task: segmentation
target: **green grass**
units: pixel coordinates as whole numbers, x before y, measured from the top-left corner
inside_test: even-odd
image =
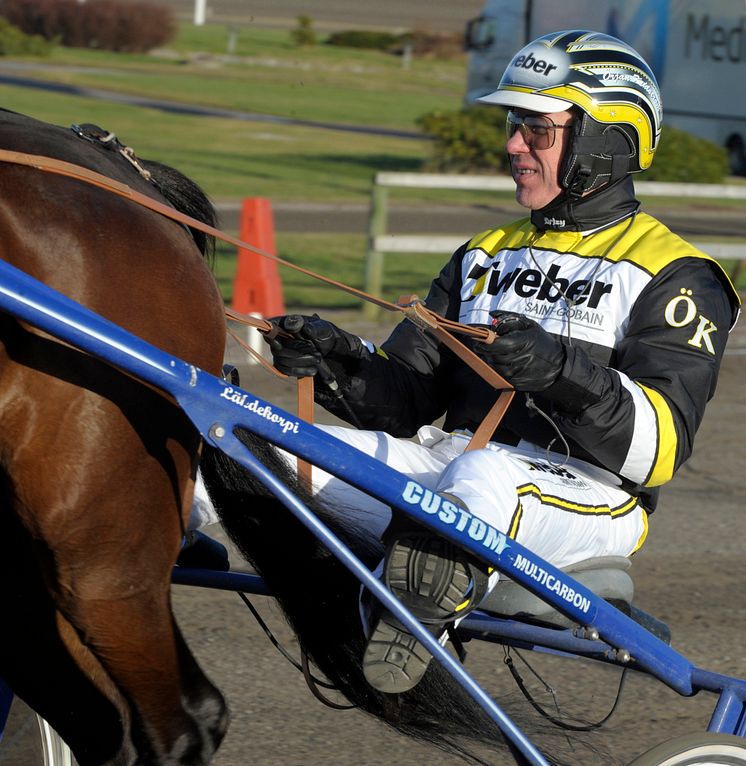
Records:
[[[216,55],[225,48],[226,28],[209,26],[197,28],[185,24],[169,55],[162,53],[151,56],[110,53],[92,50],[56,48],[50,56],[36,60],[24,58],[26,64],[36,63],[39,67],[28,74],[52,81],[174,101],[323,122],[331,121],[416,131],[415,119],[431,110],[458,108],[462,99],[466,73],[465,57],[452,61],[416,60],[405,70],[399,58],[379,51],[355,50],[323,45],[306,48],[293,48],[288,33],[247,27],[239,32],[237,56],[228,57]]]
[[[416,61],[405,71],[396,57],[375,51],[360,51],[322,45],[301,49],[293,47],[288,31],[243,28],[238,33],[236,60],[224,61],[215,56],[226,49],[227,27],[184,25],[171,51],[149,56],[57,47],[49,58],[22,60],[39,68],[28,74],[54,82],[313,121],[361,124],[416,131],[415,118],[432,109],[459,105],[465,76],[465,62]],[[428,157],[428,141],[265,123],[185,116],[104,101],[0,85],[2,106],[57,124],[92,122],[112,131],[141,156],[169,163],[195,179],[215,201],[260,195],[274,200],[339,201],[368,201],[373,175],[381,170],[417,171]],[[209,56],[192,55],[204,50]]]
[[[418,170],[426,153],[426,142],[290,126],[281,126],[214,118],[190,117],[163,113],[155,110],[36,91],[0,85],[0,102],[6,108],[65,126],[75,123],[93,122],[114,132],[141,157],[155,159],[175,166],[198,182],[215,201],[263,195],[276,201],[287,200],[325,201],[338,200],[363,202],[368,200],[373,176],[379,170]]]
[[[377,51],[348,49],[320,44],[309,48],[295,48],[288,31],[237,27],[235,56],[225,57],[230,27],[219,25],[194,26],[184,23],[169,50],[143,55],[57,47],[49,58],[22,60],[27,64],[38,64],[37,76],[77,86],[88,85],[103,89],[310,120],[332,121],[416,130],[414,121],[427,111],[457,109],[463,96],[466,68],[464,58],[448,61],[416,58],[406,70],[397,57]],[[199,182],[216,201],[260,194],[279,201],[292,199],[361,201],[368,198],[372,177],[378,170],[418,171],[429,156],[429,142],[323,130],[317,128],[180,116],[98,100],[70,97],[16,88],[0,87],[3,106],[62,124],[90,121],[112,130],[143,157],[156,158],[176,166]],[[392,199],[489,204],[497,198],[494,194],[425,190],[391,190]]]

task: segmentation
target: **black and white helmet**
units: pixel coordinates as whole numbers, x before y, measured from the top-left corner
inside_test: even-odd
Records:
[[[513,57],[495,91],[478,99],[481,103],[494,104],[542,113],[555,112],[577,107],[583,116],[576,126],[575,135],[563,162],[561,181],[564,187],[581,193],[632,172],[640,172],[651,165],[660,136],[662,113],[660,90],[648,64],[631,46],[610,35],[584,30],[571,30],[545,35],[528,44]]]

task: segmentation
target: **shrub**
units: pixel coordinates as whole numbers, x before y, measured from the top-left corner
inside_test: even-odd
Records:
[[[52,45],[39,35],[26,35],[17,27],[13,25],[5,19],[0,17],[0,56],[5,55],[27,55],[42,56],[47,55],[51,52]]]
[[[728,154],[725,149],[711,142],[671,127],[663,126],[661,134],[661,138],[651,167],[640,176],[641,180],[700,183],[721,183],[729,172]]]
[[[291,37],[295,45],[299,47],[306,46],[314,46],[316,43],[316,35],[312,25],[313,23],[311,17],[304,15],[297,16],[297,27],[291,31]]]
[[[425,115],[417,121],[424,133],[433,139],[432,157],[427,164],[427,169],[442,172],[496,172],[509,170],[505,150],[505,111],[498,108],[475,106],[466,108],[458,112],[436,112]]]
[[[385,32],[365,30],[346,30],[333,33],[325,40],[325,44],[345,47],[367,49],[373,49],[387,51],[401,42],[403,36]]]
[[[177,29],[175,13],[172,8],[147,2],[122,3],[117,0],[90,0],[82,4],[74,0],[0,0],[0,14],[28,35],[39,35],[48,40],[56,40],[64,46],[96,48],[115,51],[145,52],[164,44],[174,37]]]
[[[325,44],[352,48],[373,49],[384,51],[401,56],[407,48],[412,55],[419,57],[448,58],[463,54],[464,46],[463,35],[459,33],[451,33],[429,32],[425,30],[417,30],[401,34],[370,30],[346,30],[333,33],[326,39]]]
[[[463,33],[434,32],[422,29],[415,29],[414,31],[402,36],[403,42],[408,43],[414,56],[421,58],[450,59],[464,55],[464,38]]]

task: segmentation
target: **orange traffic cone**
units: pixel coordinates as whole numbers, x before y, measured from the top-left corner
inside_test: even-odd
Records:
[[[263,317],[271,317],[281,315],[285,313],[281,281],[279,276],[276,262],[247,249],[239,248],[237,267],[233,285],[233,307],[236,311],[247,314],[257,314]],[[243,200],[240,221],[240,239],[260,250],[276,255],[273,219],[270,200],[264,198],[248,198]]]

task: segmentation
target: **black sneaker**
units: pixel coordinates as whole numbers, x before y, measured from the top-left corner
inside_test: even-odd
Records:
[[[486,593],[488,580],[483,567],[465,551],[446,540],[425,532],[406,533],[395,539],[388,549],[384,565],[384,582],[394,595],[439,639],[445,634],[447,625],[476,608]],[[382,610],[370,636],[363,658],[363,672],[368,683],[379,691],[392,694],[405,692],[413,688],[422,678],[432,657],[425,647],[389,612]]]

